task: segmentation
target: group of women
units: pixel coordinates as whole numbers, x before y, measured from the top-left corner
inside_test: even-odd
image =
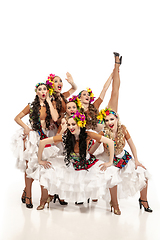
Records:
[[[41,195],[40,204],[37,208],[38,211],[44,209],[46,203],[55,202],[57,199],[61,205],[67,205],[69,201],[78,204],[82,204],[86,201],[97,201],[102,197],[114,210],[114,214],[119,215],[121,214],[118,203],[118,199],[132,196],[138,191],[140,192],[139,205],[141,209],[143,205],[145,211],[152,212],[147,200],[147,191],[149,174],[145,167],[138,160],[136,149],[131,137],[125,126],[121,124],[117,113],[120,82],[119,69],[122,62],[122,56],[118,53],[114,52],[115,63],[113,71],[104,85],[102,90],[99,96],[96,100],[90,88],[83,90],[77,95],[71,95],[78,89],[70,73],[66,73],[66,80],[71,84],[71,88],[65,93],[61,93],[63,85],[61,78],[53,74],[49,75],[47,81],[42,83],[38,83],[35,88],[36,96],[33,102],[25,107],[14,119],[22,128],[17,131],[13,138],[13,150],[17,160],[17,167],[23,171],[25,176],[25,187],[21,199],[27,208],[32,208],[32,184],[34,180],[38,180],[41,188]],[[99,111],[100,106],[104,99],[107,90],[112,81],[112,89],[111,96],[106,108]],[[130,147],[133,157],[124,149],[126,140]],[[29,113],[29,123],[27,126],[21,119]]]

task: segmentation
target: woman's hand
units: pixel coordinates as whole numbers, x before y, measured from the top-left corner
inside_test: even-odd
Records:
[[[52,164],[51,163],[47,161],[41,161],[43,160],[39,161],[40,166],[41,165],[46,169],[47,169],[51,168]]]
[[[26,136],[30,134],[28,133],[33,130],[31,129],[27,126],[24,128],[24,135],[23,133],[24,138],[28,137]]]
[[[102,171],[106,171],[107,168],[113,165],[112,164],[111,162],[107,162],[102,164],[101,164],[98,166],[102,168],[99,169]]]
[[[145,166],[140,163],[136,158],[135,160],[135,168],[136,170],[138,166],[139,166],[145,169],[146,170]]]
[[[46,100],[48,103],[51,102],[51,97],[49,95],[49,90],[47,91]]]
[[[72,76],[68,71],[66,74],[66,79],[68,82],[68,84],[69,82],[72,86],[74,82]]]

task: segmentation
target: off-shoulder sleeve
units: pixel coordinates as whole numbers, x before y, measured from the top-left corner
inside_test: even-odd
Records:
[[[98,110],[100,106],[103,101],[100,97],[96,100],[95,100],[94,104],[93,102],[94,107]]]
[[[61,142],[62,142],[62,135],[56,135],[58,136],[54,136],[53,139],[54,143]]]
[[[98,134],[94,132],[87,131],[87,135],[92,139],[94,139],[98,142],[100,143],[100,138],[101,140],[102,135]]]
[[[124,125],[122,125],[123,133],[126,140],[130,139],[131,137],[127,129]]]
[[[29,114],[30,112],[30,105],[28,104],[22,111],[25,115]]]

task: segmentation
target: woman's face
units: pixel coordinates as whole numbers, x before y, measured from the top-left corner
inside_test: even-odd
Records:
[[[71,118],[68,119],[67,125],[70,132],[74,135],[79,135],[80,131],[80,128],[77,124],[75,120],[71,117]]]
[[[53,81],[54,81],[54,87],[55,91],[60,93],[62,89],[63,85],[63,83],[60,77],[56,76]]]
[[[46,85],[40,85],[37,89],[36,94],[38,95],[39,99],[44,101],[47,97],[47,90],[48,92]]]
[[[106,116],[105,119],[105,123],[106,127],[107,127],[113,132],[117,132],[118,119],[114,116],[116,115],[110,114]]]
[[[90,97],[88,92],[84,90],[85,91],[82,91],[80,99],[82,104],[84,103],[85,104],[89,104],[90,100]]]
[[[66,111],[69,116],[70,116],[75,113],[76,113],[77,109],[77,106],[75,102],[70,102],[68,103],[67,103],[66,107]]]

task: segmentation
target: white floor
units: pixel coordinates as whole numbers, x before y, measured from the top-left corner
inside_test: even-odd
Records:
[[[45,208],[43,211],[37,211],[36,208],[39,205],[40,189],[38,182],[33,182],[33,202],[34,206],[33,209],[27,209],[20,199],[24,185],[23,178],[23,173],[20,172],[12,166],[10,166],[11,173],[9,176],[11,180],[1,186],[1,190],[5,195],[1,194],[0,201],[0,240],[31,240],[36,239],[40,240],[44,239],[75,240],[84,240],[88,239],[95,240],[99,239],[101,240],[106,239],[110,240],[112,239],[117,240],[121,239],[126,240],[160,240],[160,234],[159,220],[160,216],[160,206],[154,188],[154,180],[150,181],[148,196],[150,206],[154,210],[152,214],[139,209],[138,200],[138,195],[132,198],[125,200],[120,200],[120,208],[122,213],[121,216],[117,216],[110,212],[103,200],[98,201],[98,203],[86,203],[82,206],[77,206],[72,203],[65,207],[59,205],[59,203],[51,203],[50,209]]]

